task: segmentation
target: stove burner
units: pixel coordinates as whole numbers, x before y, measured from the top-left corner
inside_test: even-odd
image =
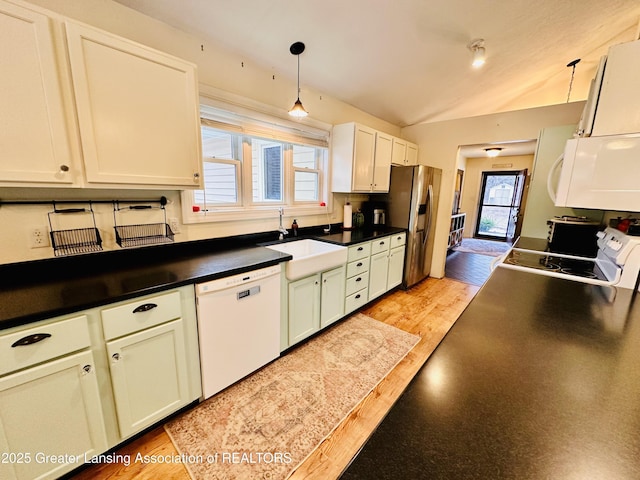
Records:
[[[537,262],[530,261],[530,259],[525,258],[509,257],[503,262],[514,265],[544,270],[549,271],[560,271],[561,269],[560,265],[551,262],[545,257],[540,258]]]
[[[598,274],[597,276],[593,271],[582,270],[578,269],[574,269],[570,267],[564,267],[566,268],[561,268],[560,272],[563,273],[567,274],[581,277],[586,278],[598,278]]]

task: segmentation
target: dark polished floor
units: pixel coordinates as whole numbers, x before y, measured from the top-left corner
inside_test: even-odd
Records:
[[[453,250],[448,252],[445,268],[445,277],[471,284],[480,286],[484,283],[491,273],[490,264],[496,257],[487,255],[463,252]]]

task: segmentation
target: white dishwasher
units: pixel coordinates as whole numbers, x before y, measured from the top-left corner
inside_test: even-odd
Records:
[[[279,356],[280,352],[280,277],[281,269],[280,264],[204,283],[196,284],[198,325],[203,397],[207,398],[236,382]]]

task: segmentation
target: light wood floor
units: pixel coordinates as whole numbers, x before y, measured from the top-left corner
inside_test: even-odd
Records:
[[[446,278],[440,279],[430,278],[406,291],[398,290],[386,295],[363,309],[362,313],[406,331],[421,336],[421,340],[407,356],[396,367],[354,410],[316,450],[310,457],[297,468],[290,478],[295,480],[306,479],[330,480],[338,477],[368,438],[440,341],[477,292],[479,287]],[[171,479],[190,480],[189,475],[181,464],[146,465],[133,463],[128,467],[121,464],[103,464],[87,468],[73,476],[73,480],[96,479]],[[162,427],[158,427],[136,440],[122,447],[117,453],[134,457],[138,453],[145,455],[177,455],[175,448]]]

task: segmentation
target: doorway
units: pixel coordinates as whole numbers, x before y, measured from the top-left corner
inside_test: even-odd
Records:
[[[522,223],[522,208],[524,188],[527,177],[527,169],[517,171],[483,171],[478,209],[474,235],[477,238],[511,242],[519,235]]]

